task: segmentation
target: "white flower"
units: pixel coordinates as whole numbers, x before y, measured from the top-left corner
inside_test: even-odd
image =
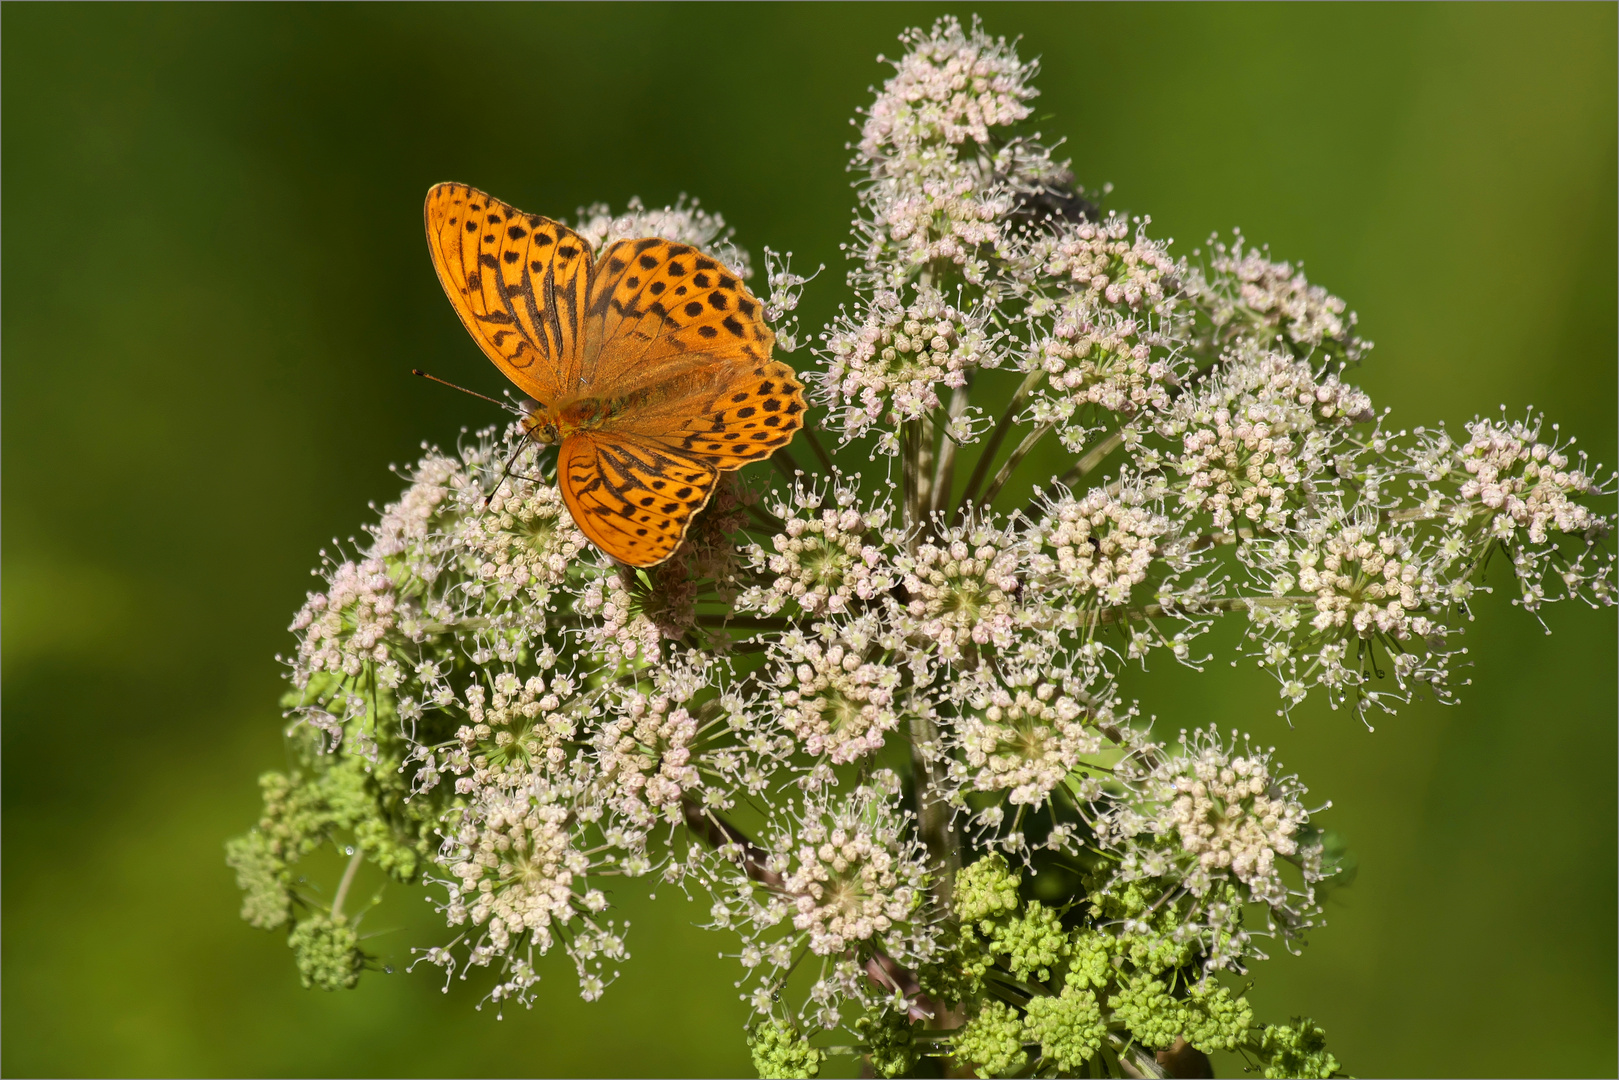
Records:
[[[918,545],[915,552],[898,560],[907,596],[904,626],[936,642],[941,659],[951,663],[962,662],[974,646],[1008,647],[1012,642],[1015,622],[1014,597],[1019,587],[1020,542],[1013,529],[969,522],[942,530],[938,536]]]
[[[885,735],[900,723],[894,697],[903,677],[900,667],[889,661],[891,650],[880,640],[874,618],[869,616],[846,623],[816,624],[813,637],[794,631],[784,634],[775,648],[774,682],[780,689],[775,702],[783,725],[808,753],[827,756],[834,763],[846,763],[873,753],[882,747]]]

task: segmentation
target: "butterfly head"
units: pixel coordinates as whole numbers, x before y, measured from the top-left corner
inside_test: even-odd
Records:
[[[521,403],[526,411],[522,423],[525,433],[531,438],[544,445],[551,445],[561,441],[562,434],[556,416],[544,406],[530,401],[525,401]]]

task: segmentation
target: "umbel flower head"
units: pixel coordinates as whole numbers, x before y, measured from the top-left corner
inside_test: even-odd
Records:
[[[762,1075],[814,1075],[829,1054],[857,1054],[884,1077],[959,1067],[984,1075],[1157,1075],[1187,1055],[1235,1051],[1268,1075],[1332,1075],[1338,1066],[1313,1022],[1259,1026],[1236,981],[1271,939],[1298,950],[1342,855],[1296,777],[1243,735],[1196,727],[1167,740],[1118,689],[1123,664],[1202,663],[1197,638],[1224,616],[1243,625],[1242,653],[1277,678],[1282,712],[1316,694],[1365,718],[1424,691],[1451,700],[1450,665],[1488,558],[1503,555],[1531,612],[1562,596],[1613,605],[1612,478],[1539,420],[1476,419],[1461,440],[1441,429],[1395,429],[1350,378],[1370,351],[1344,301],[1240,236],[1184,258],[1150,233],[1151,220],[1105,209],[1029,127],[1036,70],[1010,42],[946,18],[903,37],[905,51],[861,119],[847,302],[815,340],[813,382],[824,411],[773,465],[727,478],[670,559],[647,571],[616,564],[579,532],[556,485],[556,457],[513,422],[425,452],[361,540],[322,558],[317,588],[294,618],[285,713],[293,769],[263,778],[264,816],[228,848],[252,925],[285,931],[307,985],[347,988],[373,965],[351,884],[367,861],[400,883],[431,885],[446,930],[414,960],[476,984],[498,1005],[532,1002],[536,981],[569,963],[584,998],[599,998],[630,956],[609,898],[636,880],[700,900],[740,966],[737,989],[754,1013],[747,1039]],[[655,235],[716,251],[743,273],[752,265],[719,218],[684,200],[671,208],[582,211],[579,231],[593,242]],[[808,280],[767,249],[765,311],[784,350],[800,344],[790,317]],[[299,861],[330,846],[351,858],[336,890],[316,890]]]

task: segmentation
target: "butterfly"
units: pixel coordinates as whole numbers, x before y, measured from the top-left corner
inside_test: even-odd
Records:
[[[429,248],[438,277],[463,323],[490,360],[535,403],[522,424],[536,442],[559,445],[556,477],[564,501],[580,530],[606,554],[633,567],[663,563],[678,549],[696,514],[711,500],[720,474],[768,457],[789,442],[803,423],[803,389],[790,366],[772,358],[774,335],[763,319],[763,307],[724,263],[690,246],[659,238],[617,240],[596,255],[587,240],[556,220],[524,212],[465,184],[443,183],[430,189],[423,209]]]

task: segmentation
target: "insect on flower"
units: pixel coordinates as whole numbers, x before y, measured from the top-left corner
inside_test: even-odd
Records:
[[[763,307],[724,263],[690,246],[658,238],[618,239],[596,256],[586,239],[557,221],[524,212],[464,184],[444,183],[430,189],[423,209],[430,252],[441,283],[466,328],[496,366],[537,404],[522,421],[529,436],[542,444],[559,444],[558,483],[568,510],[588,538],[615,560],[645,568],[668,560],[715,491],[720,474],[766,458],[787,444],[803,423],[803,389],[790,366],[772,358],[774,335],[763,319]]]

